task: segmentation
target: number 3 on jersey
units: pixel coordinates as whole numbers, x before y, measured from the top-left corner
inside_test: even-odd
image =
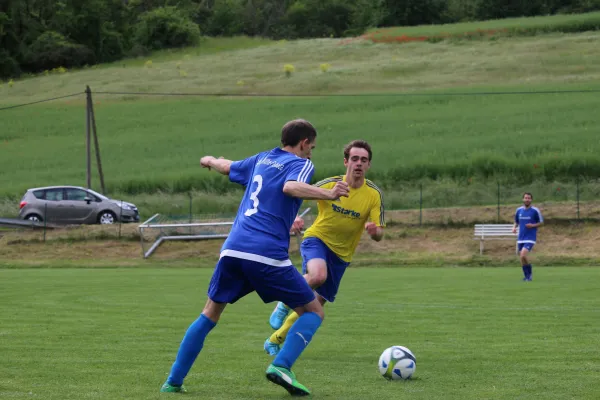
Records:
[[[244,214],[246,216],[251,216],[258,212],[259,200],[257,196],[262,188],[262,176],[260,175],[255,175],[252,183],[256,182],[257,186],[255,191],[251,193],[250,198],[253,202],[253,208],[248,209]]]

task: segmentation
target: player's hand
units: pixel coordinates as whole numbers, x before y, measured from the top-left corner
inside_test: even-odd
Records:
[[[297,235],[301,233],[301,232],[304,227],[304,220],[300,217],[296,217],[295,221],[294,222],[291,227],[291,232],[295,233]]]
[[[211,162],[216,158],[212,156],[205,156],[200,159],[200,165],[204,168],[208,168],[210,171],[211,167]]]
[[[533,228],[534,226],[534,224],[529,223],[525,225],[527,229],[528,228]]]
[[[379,228],[375,223],[371,222],[367,222],[366,224],[365,222],[365,229],[368,233],[369,235],[373,236],[379,233]]]
[[[335,185],[330,191],[331,195],[330,199],[333,200],[339,199],[341,197],[348,197],[349,193],[349,187],[347,183],[343,181],[338,181]]]
[[[514,234],[516,234],[517,230],[517,228],[515,227],[513,227],[512,232]]]

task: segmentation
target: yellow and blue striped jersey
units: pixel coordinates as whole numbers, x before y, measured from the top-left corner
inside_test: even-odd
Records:
[[[381,227],[385,226],[383,193],[377,186],[366,178],[364,184],[359,188],[349,188],[349,196],[335,200],[321,200],[317,201],[318,209],[318,215],[315,221],[306,231],[304,237],[315,237],[320,239],[337,255],[346,262],[350,262],[364,230],[365,223],[369,220]],[[316,183],[317,186],[327,189],[333,188],[338,181],[345,181],[345,176],[335,176]]]

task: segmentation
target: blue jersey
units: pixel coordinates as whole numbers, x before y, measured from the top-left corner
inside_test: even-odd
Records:
[[[314,166],[310,160],[301,158],[279,148],[275,148],[240,161],[232,162],[229,177],[230,181],[246,186],[245,192],[240,204],[233,226],[222,248],[222,252],[227,250],[230,255],[234,250],[239,258],[244,258],[272,265],[280,265],[276,261],[289,260],[289,253],[290,229],[302,203],[301,199],[288,196],[283,193],[284,184],[288,181],[294,181],[309,183],[314,172]]]
[[[537,228],[527,228],[525,224],[534,223],[538,223],[543,222],[543,218],[541,213],[539,209],[530,205],[529,209],[522,206],[516,210],[515,217],[515,223],[519,225],[518,243],[531,243],[535,244],[537,236]]]

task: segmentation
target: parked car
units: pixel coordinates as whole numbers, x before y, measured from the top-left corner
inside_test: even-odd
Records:
[[[139,215],[137,207],[133,204],[118,200],[111,199],[90,189],[73,186],[53,186],[49,187],[34,188],[27,190],[20,203],[20,209],[19,218],[24,220],[41,221],[45,218],[47,222],[69,224],[112,224],[119,221],[126,222],[139,222]]]

